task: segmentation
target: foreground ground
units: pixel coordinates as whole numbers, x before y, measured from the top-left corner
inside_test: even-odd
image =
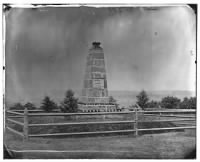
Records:
[[[81,159],[81,158],[88,159],[111,159],[115,158],[126,159],[130,158],[135,159],[182,159],[195,149],[196,145],[196,134],[194,130],[186,130],[183,132],[173,132],[158,134],[153,134],[143,135],[136,138],[132,135],[110,136],[89,137],[63,138],[39,138],[31,139],[27,142],[22,142],[22,139],[15,137],[10,133],[6,133],[4,140],[4,144],[5,142],[10,149],[18,151],[15,153],[17,158],[34,159],[50,159],[54,158],[62,159],[67,158],[74,159],[72,158]],[[62,151],[60,152],[52,152],[52,150]]]

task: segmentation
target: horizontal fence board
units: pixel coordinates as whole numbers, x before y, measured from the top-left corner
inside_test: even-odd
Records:
[[[24,124],[24,123],[11,119],[8,118],[7,121],[17,124],[23,126]]]
[[[24,115],[24,113],[15,112],[13,111],[7,110],[6,112],[11,114],[20,115]]]
[[[59,133],[45,134],[30,134],[29,137],[38,137],[53,136],[60,136],[75,135],[85,135],[89,134],[87,135],[92,134],[99,134],[114,133],[124,133],[129,132],[133,132],[136,130],[130,129],[127,129],[125,130],[108,131],[103,131],[89,132],[81,132],[67,133]]]
[[[52,113],[53,112],[49,113],[31,113],[27,115],[31,116],[67,116],[82,115],[113,115],[128,114],[135,114],[135,111],[122,111],[120,112],[98,112],[82,113],[60,113],[56,112]],[[138,111],[138,113],[170,113],[177,112],[175,113],[181,112],[179,113],[186,112],[194,112],[195,114],[196,110],[182,110],[184,111],[178,110],[173,110],[171,111]]]
[[[127,120],[125,121],[107,121],[91,122],[79,122],[63,123],[52,123],[36,124],[30,124],[28,125],[32,127],[35,126],[33,127],[38,126],[50,126],[65,125],[78,125],[93,124],[115,124],[120,123],[118,124],[123,123],[135,123],[135,120]],[[172,122],[187,121],[195,121],[195,119],[176,119],[172,120],[159,120],[143,121],[138,121],[138,123],[147,122]]]
[[[175,123],[178,125],[186,125],[195,126],[197,124],[193,122],[188,123],[182,122],[183,123],[180,122]]]
[[[140,123],[145,122],[173,122],[186,121],[197,121],[194,119],[173,119],[169,120],[156,120],[142,121],[138,120],[139,123],[142,122]]]
[[[132,120],[128,120],[124,121],[106,121],[92,122],[79,122],[65,123],[51,123],[37,124],[29,124],[29,126],[50,126],[65,125],[78,125],[93,124],[110,124],[125,123],[133,123],[136,121]]]
[[[196,126],[186,126],[184,127],[174,127],[160,128],[152,128],[142,129],[138,129],[138,131],[144,131],[153,130],[151,131],[156,130],[172,130],[185,129],[196,129]]]
[[[113,112],[98,112],[82,113],[60,113],[57,111],[49,113],[44,112],[44,114],[41,110],[42,113],[32,113],[27,115],[32,116],[65,116],[82,115],[107,115],[128,114],[133,114],[136,112],[134,111],[129,111]],[[143,114],[146,115],[152,115],[150,114],[145,114],[146,113],[170,113],[177,112],[175,113],[181,112],[179,113],[186,112],[194,112],[195,114],[196,110],[182,110],[184,111],[178,110],[167,111],[161,110],[163,111],[138,111],[138,113],[145,113]],[[8,110],[6,112],[18,115],[23,115],[23,113],[16,112]],[[37,109],[35,112],[39,112]],[[34,112],[33,109],[32,111]]]
[[[24,116],[17,116],[19,115],[15,116],[11,116],[9,115],[6,117],[11,118],[24,118]]]
[[[150,111],[143,111],[141,112],[148,113],[178,113],[191,112],[196,113],[196,110],[183,110],[179,109],[181,110],[164,110]]]
[[[196,118],[196,116],[189,116],[175,115],[159,115],[162,117],[171,117],[184,118]]]
[[[23,137],[24,136],[23,133],[20,132],[14,129],[7,126],[6,128],[10,131],[14,133]]]
[[[127,151],[123,150],[87,150],[89,149],[85,150],[80,149],[82,150],[35,150],[37,149],[31,150],[20,150],[8,149],[6,150],[11,151],[17,153],[101,153],[99,152],[104,153],[115,153],[113,152],[118,153],[132,153],[132,150],[125,150]]]
[[[45,111],[40,109],[36,110],[38,109],[32,109],[34,110],[27,109],[28,112],[47,112]],[[12,109],[11,111],[20,112],[24,112],[24,110],[16,110]],[[54,109],[56,110],[52,110],[51,112],[60,112],[60,110],[58,109]]]
[[[66,116],[81,115],[110,115],[125,114],[132,114],[136,112],[132,111],[129,111],[131,112],[98,112],[84,113],[32,113],[27,115],[32,116]]]
[[[156,114],[143,114],[146,116],[154,116],[167,117],[171,117],[184,118],[196,118],[196,116],[190,116],[176,115],[164,115],[160,114],[162,115]]]
[[[194,124],[186,124],[180,123],[182,124],[176,124],[179,126],[197,126]]]

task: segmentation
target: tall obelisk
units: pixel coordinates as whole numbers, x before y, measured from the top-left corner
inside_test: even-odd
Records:
[[[107,86],[107,82],[105,64],[104,53],[103,49],[100,45],[100,42],[94,42],[93,41],[92,46],[89,50],[89,54],[87,57],[86,70],[84,78],[84,82],[82,92],[82,96],[81,94],[80,100],[83,105],[81,107],[82,110],[93,110],[97,111],[104,110],[116,109],[114,108],[116,107],[109,103],[108,91]]]

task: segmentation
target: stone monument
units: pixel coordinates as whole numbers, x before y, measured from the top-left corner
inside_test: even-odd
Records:
[[[93,42],[92,45],[91,49],[89,49],[89,54],[87,57],[86,69],[85,73],[83,86],[82,93],[79,99],[80,103],[79,104],[79,109],[83,111],[84,112],[90,112],[111,111],[116,111],[116,105],[112,103],[109,103],[109,98],[108,93],[107,82],[105,64],[104,52],[102,47],[100,46],[100,42]]]

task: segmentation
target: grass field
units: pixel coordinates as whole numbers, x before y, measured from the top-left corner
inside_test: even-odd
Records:
[[[50,159],[54,158],[62,159],[67,158],[74,159],[82,159],[80,158],[89,159],[116,159],[114,158],[127,159],[131,158],[134,159],[182,159],[195,149],[196,145],[195,131],[189,130],[182,132],[172,132],[170,133],[143,135],[136,138],[132,135],[115,136],[99,137],[88,137],[66,138],[57,139],[47,138],[34,138],[27,142],[22,142],[21,138],[17,138],[12,134],[8,133],[5,140],[9,148],[16,150],[55,150],[66,151],[68,152],[52,153],[46,153],[41,151],[37,152],[15,153],[16,158],[35,159]]]

